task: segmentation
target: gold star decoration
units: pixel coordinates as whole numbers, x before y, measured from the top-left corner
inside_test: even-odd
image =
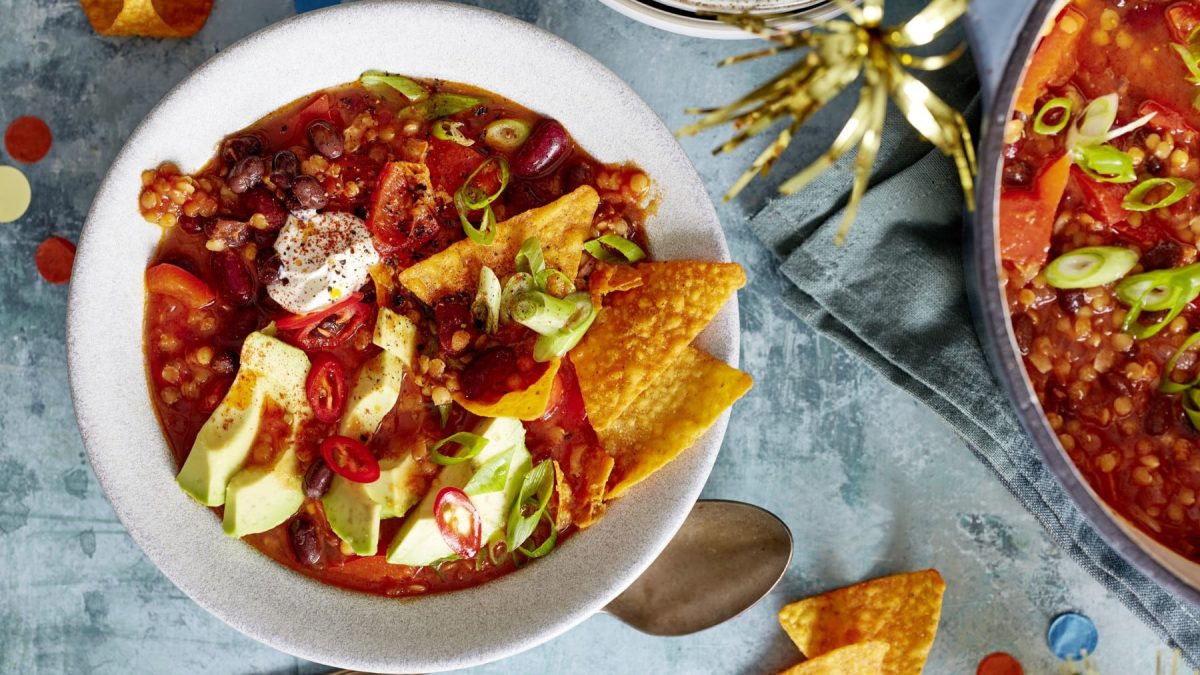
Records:
[[[973,184],[976,166],[971,134],[961,113],[943,101],[909,70],[937,71],[955,61],[965,50],[964,44],[942,54],[920,56],[906,50],[930,44],[965,13],[969,0],[933,0],[913,18],[899,25],[883,26],[884,0],[863,0],[861,9],[845,0],[834,0],[845,11],[845,18],[824,21],[807,30],[792,31],[773,26],[773,22],[787,15],[719,15],[720,19],[776,43],[769,48],[725,59],[717,65],[725,66],[796,50],[805,50],[802,58],[775,77],[734,102],[718,108],[691,108],[685,112],[703,117],[679,130],[678,135],[688,135],[731,122],[737,133],[714,150],[714,154],[731,152],[750,138],[789,118],[787,125],[725,194],[725,201],[733,198],[757,175],[766,176],[802,125],[861,75],[863,83],[857,106],[828,150],[814,162],[782,183],[778,190],[785,195],[795,193],[856,146],[853,187],[834,242],[841,246],[867,187],[879,147],[889,96],[910,124],[931,143],[955,161],[968,209],[974,211]]]

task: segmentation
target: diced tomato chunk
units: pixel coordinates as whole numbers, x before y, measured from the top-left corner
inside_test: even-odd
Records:
[[[1065,153],[1041,167],[1032,190],[1006,190],[1001,193],[1000,203],[999,236],[1002,258],[1022,266],[1040,265],[1045,262],[1050,246],[1054,220],[1070,174],[1071,160]]]
[[[308,125],[319,119],[334,121],[332,117],[332,107],[329,95],[323,93],[315,98],[302,109],[287,119],[285,123],[279,127],[278,134],[272,139],[274,147],[285,148],[292,145],[305,144]]]
[[[431,178],[434,186],[452,194],[463,184],[469,175],[487,159],[485,155],[471,146],[462,146],[452,142],[432,138],[428,162]],[[475,183],[489,192],[498,186],[498,181],[495,185],[485,184],[483,176],[477,176]]]
[[[169,263],[160,263],[148,269],[146,275],[147,289],[152,293],[164,294],[175,298],[185,303],[190,308],[195,309],[203,307],[215,301],[215,294],[207,284],[192,274],[177,266]]]
[[[1161,103],[1151,100],[1146,100],[1139,108],[1139,117],[1152,113],[1155,115],[1147,122],[1147,126],[1161,133],[1168,133],[1186,138],[1195,136],[1196,130],[1188,123],[1183,115]]]
[[[1032,114],[1037,100],[1048,87],[1061,85],[1069,79],[1077,67],[1076,44],[1080,36],[1084,34],[1087,21],[1084,15],[1075,8],[1067,7],[1059,17],[1054,27],[1037,48],[1031,61],[1014,105],[1015,110],[1026,115]]]
[[[1186,0],[1172,5],[1165,11],[1166,20],[1175,42],[1186,43],[1191,35],[1200,25],[1200,6],[1195,2]]]
[[[1107,225],[1112,226],[1127,218],[1128,213],[1121,205],[1124,198],[1129,188],[1125,185],[1100,182],[1089,177],[1076,167],[1072,167],[1071,175],[1077,185],[1085,195],[1085,207],[1091,215]]]

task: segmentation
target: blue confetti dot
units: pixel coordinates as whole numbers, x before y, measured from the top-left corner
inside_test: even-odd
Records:
[[[339,4],[341,0],[294,0],[295,9],[297,13],[302,13],[334,5]]]
[[[1098,631],[1092,620],[1084,615],[1072,612],[1068,612],[1058,616],[1051,622],[1047,635],[1047,643],[1051,650],[1059,659],[1064,660],[1070,659],[1082,660],[1084,650],[1089,655],[1094,654],[1098,643]]]

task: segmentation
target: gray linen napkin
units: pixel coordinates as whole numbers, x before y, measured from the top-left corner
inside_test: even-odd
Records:
[[[937,412],[958,431],[970,449],[1038,520],[1059,546],[1171,645],[1178,646],[1190,664],[1200,664],[1200,618],[1195,611],[1117,556],[1099,537],[1042,464],[1039,454],[1025,435],[992,373],[973,329],[964,288],[962,256],[963,202],[953,163],[919,139],[892,108],[872,186],[863,199],[858,216],[844,246],[832,244],[852,180],[852,166],[844,160],[798,195],[772,199],[750,219],[750,228],[777,256],[782,274],[794,284],[784,295],[785,304],[801,319],[866,361],[878,372]],[[934,90],[977,122],[979,117],[978,84],[969,58],[926,79]],[[821,134],[799,135],[787,153],[793,165],[776,167],[775,182],[819,154],[831,139]],[[834,102],[845,116],[855,101],[849,96]]]

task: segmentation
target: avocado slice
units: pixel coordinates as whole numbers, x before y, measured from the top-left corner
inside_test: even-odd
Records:
[[[377,551],[381,518],[403,515],[418,499],[411,486],[418,467],[410,455],[400,458],[381,461],[381,476],[371,484],[356,483],[335,475],[329,491],[322,499],[327,520],[335,534],[358,555],[374,555]],[[384,308],[379,311],[374,340],[385,351],[363,364],[358,373],[338,433],[366,442],[395,405],[403,382],[404,366],[410,365],[415,351],[415,326],[405,317]]]
[[[291,517],[302,505],[305,497],[296,454],[294,440],[289,440],[288,445],[270,465],[254,466],[242,469],[231,479],[227,489],[227,499],[224,512],[223,526],[226,534],[236,538],[269,530]]]
[[[239,371],[228,393],[200,430],[189,455],[177,477],[177,482],[184,491],[202,504],[215,507],[226,504],[228,484],[242,468],[258,433],[264,404],[269,398],[293,414],[294,424],[298,425],[311,414],[305,398],[304,385],[311,364],[304,352],[262,332],[254,332],[247,337],[242,346]]]
[[[434,503],[439,492],[446,487],[465,488],[480,515],[483,541],[490,544],[502,530],[508,511],[531,460],[524,443],[525,430],[519,419],[503,417],[483,420],[473,432],[489,441],[477,456],[465,462],[445,467],[437,477],[419,504],[398,531],[387,552],[387,563],[415,566],[429,565],[453,555],[438,529],[434,514]]]

